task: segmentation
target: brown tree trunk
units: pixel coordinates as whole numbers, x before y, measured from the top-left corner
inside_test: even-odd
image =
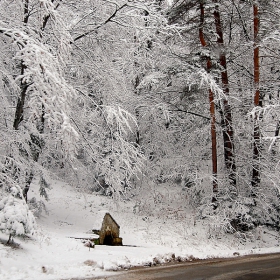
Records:
[[[258,40],[259,24],[259,19],[258,6],[255,2],[253,5],[253,12],[254,20],[253,18],[254,32],[254,86],[255,90],[254,101],[254,106],[256,107],[262,105],[260,94],[259,85],[260,79],[260,75],[259,52]],[[259,119],[256,113],[254,117],[253,147],[253,162],[252,183],[251,181],[252,187],[257,187],[260,183],[260,168],[259,164],[260,156],[260,132]],[[252,191],[252,195],[255,196],[254,188]]]
[[[231,107],[228,101],[229,93],[229,83],[227,71],[227,64],[224,46],[223,32],[220,14],[218,4],[215,8],[214,15],[217,37],[217,41],[220,54],[219,58],[220,64],[222,68],[221,77],[223,92],[227,98],[223,98],[222,122],[224,147],[224,153],[225,165],[229,173],[230,183],[234,186],[236,186],[236,168],[234,146],[234,134],[232,120],[232,112]],[[218,2],[217,0],[213,0],[214,4]]]
[[[214,96],[214,92],[210,89],[209,89],[209,100],[210,108],[211,128],[211,132],[212,154],[212,164],[213,186],[213,193],[212,202],[215,203],[216,201],[216,196],[218,191],[217,176],[217,151],[216,130],[215,109]],[[204,6],[202,2],[200,5],[200,21],[199,36],[201,44],[203,47],[207,47],[207,44],[205,40],[203,31],[204,17]],[[207,71],[209,72],[212,66],[210,57],[208,57],[207,60]]]

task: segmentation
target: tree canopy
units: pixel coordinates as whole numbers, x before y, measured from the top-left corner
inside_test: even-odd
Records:
[[[182,187],[193,200],[194,205],[203,206],[202,216],[219,215],[227,222],[228,228],[237,230],[246,225],[268,224],[279,228],[279,150],[278,146],[279,130],[279,9],[276,1],[207,0],[201,1],[178,0],[174,1],[148,0],[117,1],[5,0],[0,2],[0,97],[0,125],[1,129],[0,162],[1,213],[7,213],[5,209],[26,207],[30,185],[34,177],[41,177],[40,182],[45,182],[50,174],[85,189],[89,188],[107,195],[133,197],[135,187],[141,185],[141,176],[159,184],[168,183]],[[0,214],[1,230],[14,234],[22,234],[29,231],[31,222],[26,211],[26,222],[22,222],[24,230],[15,230]]]

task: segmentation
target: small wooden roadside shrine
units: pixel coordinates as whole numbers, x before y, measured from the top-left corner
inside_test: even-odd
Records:
[[[120,227],[117,223],[113,218],[110,213],[101,211],[103,212],[100,212],[96,215],[92,231],[96,234],[100,235],[99,236],[98,240],[95,241],[95,244],[104,245],[122,246],[122,238],[119,237]]]

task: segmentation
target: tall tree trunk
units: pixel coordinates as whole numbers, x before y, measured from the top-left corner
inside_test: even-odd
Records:
[[[253,13],[254,19],[253,17],[254,40],[254,87],[255,91],[254,100],[254,107],[262,106],[262,101],[260,97],[260,91],[259,87],[260,77],[259,51],[258,41],[259,23],[259,19],[258,4],[254,2],[253,7]],[[253,166],[252,179],[251,183],[253,188],[252,195],[255,196],[254,187],[257,187],[260,183],[260,167],[259,163],[261,154],[260,153],[261,146],[260,143],[260,134],[259,117],[255,113],[254,119],[253,130],[254,128],[253,137]]]
[[[24,16],[23,21],[25,25],[28,23],[29,17],[30,16],[29,9],[29,0],[24,0]]]
[[[210,89],[209,89],[209,100],[210,108],[211,128],[211,132],[212,154],[212,164],[213,186],[213,193],[212,202],[215,203],[216,201],[216,196],[218,191],[217,174],[217,151],[216,130],[215,109],[214,96],[214,92]],[[204,5],[202,2],[200,5],[200,21],[199,36],[201,44],[203,47],[207,47],[207,44],[205,40],[203,31],[204,17]],[[212,66],[210,57],[208,57],[207,60],[207,71],[210,72]]]
[[[27,84],[21,80],[20,90],[21,88],[20,96],[18,97],[15,114],[13,126],[13,128],[18,131],[19,125],[23,119],[23,115],[25,102],[26,94],[28,88],[28,84]],[[21,75],[23,75],[25,70],[25,67],[23,63],[21,63]]]
[[[16,130],[18,130],[20,122],[23,120],[23,114],[25,102],[26,94],[28,88],[28,84],[21,79],[20,90],[21,88],[20,96],[18,97],[15,115],[14,119],[13,128]],[[29,0],[24,0],[23,15],[23,24],[26,26],[28,24],[29,16]],[[22,60],[21,65],[21,75],[25,75],[24,74],[26,68]]]
[[[215,24],[217,36],[217,40],[218,46],[220,53],[219,58],[220,64],[222,68],[221,77],[223,91],[226,97],[227,98],[223,98],[222,122],[223,134],[224,149],[224,153],[225,165],[229,173],[229,178],[231,185],[236,186],[236,165],[235,161],[234,140],[234,133],[232,121],[232,112],[231,107],[228,100],[229,94],[229,83],[227,71],[227,64],[224,46],[223,31],[220,14],[218,5],[216,5],[214,13]],[[219,2],[217,0],[213,0],[214,4]]]
[[[26,93],[29,85],[22,79],[20,86],[21,91],[19,96],[17,102],[14,120],[13,127],[15,130],[19,130],[19,126],[23,119],[24,115],[24,109],[26,97]],[[34,162],[38,162],[39,156],[43,147],[44,143],[41,141],[40,137],[31,133],[30,138],[29,145],[32,152],[32,158]],[[26,178],[26,183],[23,189],[23,195],[27,203],[27,195],[32,181],[34,176],[34,172],[32,169]],[[24,12],[23,21],[24,25],[28,24],[30,14],[29,5],[29,0],[24,0]],[[40,122],[37,127],[40,134],[42,134],[44,130],[44,105],[42,105],[42,114],[40,120]],[[24,75],[26,68],[22,60],[21,65],[21,75]],[[43,19],[43,27],[45,27],[49,18],[49,17]]]

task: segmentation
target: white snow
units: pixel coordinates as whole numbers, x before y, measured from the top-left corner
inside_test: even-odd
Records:
[[[0,200],[0,231],[4,232],[9,235],[10,234],[23,235],[24,233],[28,233],[32,232],[35,222],[33,214],[29,211],[28,207],[23,199],[20,187],[13,186],[11,189],[9,194]]]
[[[4,245],[9,237],[1,232],[0,237],[0,280],[66,279],[82,277],[94,277],[111,274],[120,269],[127,269],[133,266],[140,266],[158,264],[173,261],[178,258],[191,261],[195,258],[232,257],[237,254],[243,255],[257,253],[280,252],[278,234],[265,228],[259,228],[245,236],[227,235],[219,233],[209,226],[209,222],[195,221],[192,215],[177,215],[176,219],[166,217],[170,214],[163,212],[159,215],[143,216],[135,212],[135,205],[123,201],[113,202],[112,199],[94,194],[85,194],[70,186],[60,182],[52,182],[52,189],[48,192],[50,200],[46,204],[49,214],[43,213],[41,217],[37,219],[38,229],[32,236],[14,239],[14,244],[10,246]],[[86,247],[81,238],[94,237],[91,231],[95,222],[94,217],[103,211],[109,212],[120,226],[120,235],[123,239],[124,246],[120,247],[104,246]],[[34,183],[29,193],[29,197],[35,196],[38,201],[38,186]]]

